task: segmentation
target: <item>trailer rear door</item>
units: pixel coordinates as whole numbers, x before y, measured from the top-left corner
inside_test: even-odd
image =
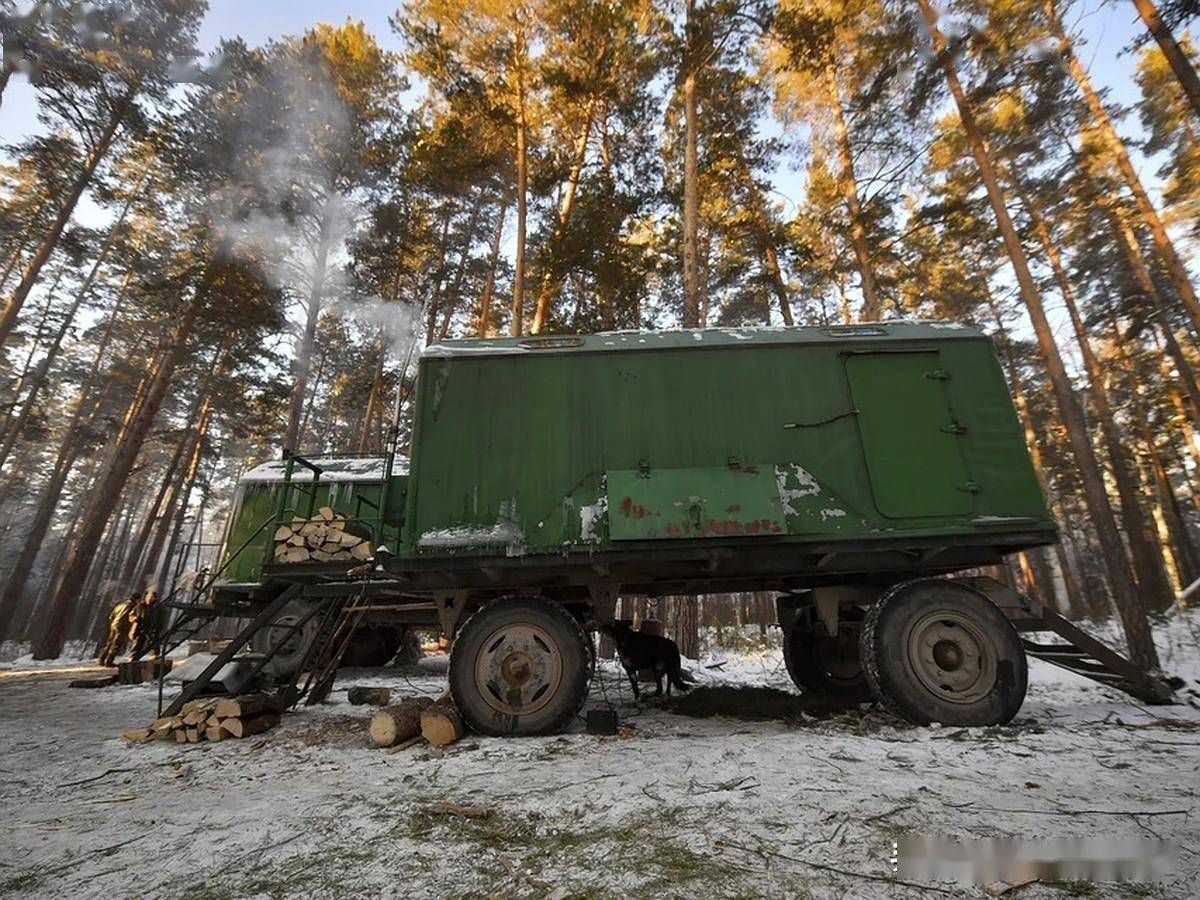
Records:
[[[845,357],[845,368],[854,405],[873,496],[879,512],[890,518],[942,517],[972,514],[976,486],[971,481],[960,444],[963,434],[947,398],[946,385],[950,375],[941,368],[938,351],[854,353]]]

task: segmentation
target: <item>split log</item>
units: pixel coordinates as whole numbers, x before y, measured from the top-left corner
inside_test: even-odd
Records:
[[[185,714],[183,718],[183,724],[186,726],[198,726],[205,722],[209,717],[208,711],[201,709],[194,709]]]
[[[185,729],[174,730],[174,740],[178,743],[186,743],[188,739],[187,734]]]
[[[220,728],[236,738],[242,738],[262,733],[278,725],[281,720],[280,713],[273,711],[268,711],[250,717],[222,719]]]
[[[372,555],[372,550],[368,542],[362,542],[355,546],[351,550],[351,555],[354,559],[362,561],[369,559]]]
[[[294,533],[293,528],[288,525],[281,525],[274,534],[274,540],[278,542],[282,541],[286,541],[292,537]]]
[[[137,742],[147,741],[151,736],[151,729],[142,728],[140,729],[129,729],[123,732],[120,736],[123,740]]]
[[[372,743],[378,747],[390,747],[416,736],[421,733],[421,711],[431,705],[432,701],[425,697],[415,697],[404,700],[398,704],[381,710],[372,717],[369,728],[369,732]]]
[[[289,547],[285,553],[283,559],[289,563],[306,562],[311,557],[309,552],[304,546],[298,547]]]
[[[197,743],[201,740],[200,736],[201,732],[198,728],[190,727],[184,731],[186,741],[189,743]]]
[[[319,517],[326,522],[330,522],[334,520],[335,516],[333,510],[327,506],[319,508],[318,513]]]
[[[229,735],[223,728],[219,726],[211,726],[205,729],[205,740],[212,742],[218,742],[226,739]]]
[[[237,718],[244,719],[268,712],[278,712],[278,700],[273,696],[261,693],[243,695],[238,697],[221,699],[215,705],[213,712],[218,719]]]
[[[432,746],[446,746],[460,739],[465,733],[465,728],[458,712],[450,703],[445,702],[432,705],[422,711],[420,719],[421,733]]]

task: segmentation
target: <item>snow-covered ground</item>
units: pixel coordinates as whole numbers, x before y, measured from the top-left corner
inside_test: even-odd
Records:
[[[1194,897],[1200,895],[1200,709],[1195,708],[1200,672],[1196,616],[1180,616],[1159,635],[1167,670],[1187,678],[1190,704],[1152,708],[1036,661],[1026,705],[1010,726],[983,729],[909,728],[867,710],[820,720],[796,715],[782,722],[686,717],[651,704],[636,706],[622,674],[605,664],[589,702],[615,704],[627,729],[622,737],[598,738],[582,732],[519,741],[468,737],[441,754],[418,748],[392,755],[366,746],[367,708],[348,706],[343,689],[352,684],[388,685],[398,694],[440,694],[445,677],[378,670],[343,673],[331,703],[290,715],[281,727],[257,738],[213,744],[124,744],[116,734],[154,718],[155,688],[146,686],[73,691],[51,670],[0,669],[0,897],[439,897],[444,896],[611,897],[986,897],[983,887],[905,884],[890,872],[891,843],[901,835],[1162,838],[1180,843],[1178,869],[1167,881],[1153,884],[1031,884],[1012,890],[1016,897]],[[776,648],[705,657],[694,671],[702,683],[791,688]],[[488,808],[487,818],[463,818],[436,810],[442,800]]]

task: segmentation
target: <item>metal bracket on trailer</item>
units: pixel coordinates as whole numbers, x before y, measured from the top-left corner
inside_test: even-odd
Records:
[[[1064,617],[992,578],[978,577],[957,579],[987,597],[1007,616],[1019,633],[1053,632],[1068,643],[1038,643],[1022,636],[1022,644],[1027,654],[1081,675],[1094,681],[1122,691],[1150,704],[1164,704],[1173,702],[1172,690],[1165,680],[1142,669],[1101,642],[1087,634]]]
[[[598,625],[603,626],[613,624],[615,616],[616,603],[620,593],[620,585],[613,583],[602,583],[589,585],[592,615]]]
[[[434,600],[442,630],[448,642],[452,643],[459,622],[466,604],[469,593],[463,589],[454,591],[434,592]]]

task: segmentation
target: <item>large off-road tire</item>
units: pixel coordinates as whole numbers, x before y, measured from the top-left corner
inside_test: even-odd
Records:
[[[314,604],[303,600],[293,600],[285,605],[273,619],[252,637],[251,646],[256,652],[265,653],[275,642],[282,641],[282,645],[263,668],[265,673],[281,681],[293,679],[298,675],[305,659],[319,631],[323,615],[321,611],[309,617],[299,629],[289,632],[284,626],[300,622],[312,609]]]
[[[839,611],[839,627],[836,635],[830,637],[821,621],[814,621],[808,628],[805,617],[798,617],[784,635],[783,646],[783,658],[790,677],[802,691],[815,693],[851,705],[872,700],[873,694],[862,665],[859,641],[859,626],[865,614],[857,607],[846,607]]]
[[[915,724],[939,723],[958,726],[982,726],[1009,722],[1021,707],[1027,688],[1027,662],[1021,642],[1011,623],[989,599],[963,584],[939,579],[924,579],[900,584],[886,593],[869,609],[860,636],[862,660],[871,688],[884,707]]]
[[[470,729],[485,735],[540,735],[560,732],[574,719],[585,701],[594,667],[588,637],[579,623],[561,604],[545,600],[522,598],[501,598],[485,604],[467,619],[454,639],[449,666],[449,685],[457,709]]]

